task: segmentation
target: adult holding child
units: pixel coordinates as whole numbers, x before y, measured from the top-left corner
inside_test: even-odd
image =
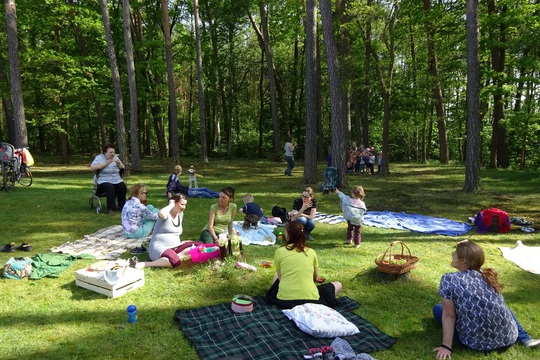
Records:
[[[107,200],[108,215],[114,215],[116,210],[121,210],[126,202],[127,188],[121,176],[121,172],[125,169],[125,165],[121,161],[116,155],[114,145],[108,144],[102,148],[102,154],[96,156],[90,167],[96,174],[98,187],[97,188],[97,192],[106,196]]]
[[[146,205],[146,202],[148,190],[147,186],[143,184],[136,184],[131,189],[131,196],[122,209],[121,219],[124,232],[127,238],[143,238],[148,236],[152,230],[158,217],[159,208],[158,209],[151,205]]]
[[[168,205],[159,211],[158,218],[149,246],[149,256],[152,261],[146,262],[139,262],[137,257],[130,258],[130,266],[139,269],[146,267],[161,267],[174,268],[180,266],[182,261],[181,258],[189,256],[189,252],[192,245],[198,245],[199,243],[191,241],[181,242],[180,237],[183,231],[183,225],[182,227],[184,213],[187,203],[186,197],[182,194],[173,194],[171,199]]]
[[[218,243],[219,235],[227,233],[230,235],[234,234],[233,229],[233,223],[237,209],[237,205],[233,203],[235,190],[231,187],[226,187],[220,190],[218,203],[214,204],[210,207],[208,223],[205,226],[200,236],[200,241],[204,243]]]
[[[315,227],[315,222],[314,220],[316,212],[317,205],[317,201],[314,196],[313,189],[310,187],[306,187],[303,191],[301,197],[294,200],[293,204],[292,209],[289,213],[290,221],[297,221],[301,223],[304,227],[305,235],[308,240],[313,240],[311,233]]]
[[[442,298],[441,303],[436,305],[433,309],[434,316],[438,323],[442,324],[443,334],[441,345],[433,349],[438,359],[451,359],[453,339],[468,348],[481,351],[503,350],[518,342],[528,348],[540,345],[540,340],[532,339],[526,331],[522,328],[513,312],[508,308],[501,293],[503,286],[497,279],[497,272],[490,268],[482,268],[486,257],[481,247],[472,241],[465,240],[458,243],[452,257],[451,266],[460,271],[444,274],[439,285],[439,294]]]
[[[283,309],[289,309],[305,303],[316,303],[325,305],[334,308],[337,304],[336,296],[342,291],[342,284],[339,282],[331,282],[317,286],[316,283],[319,279],[318,270],[319,266],[317,254],[314,250],[306,245],[306,238],[303,225],[299,222],[288,222],[285,228],[285,244],[276,250],[273,264],[276,270],[276,275],[274,278],[273,283],[266,296],[267,300],[272,303]]]

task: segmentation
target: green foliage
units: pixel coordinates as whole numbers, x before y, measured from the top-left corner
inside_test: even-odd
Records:
[[[37,358],[42,359],[167,359],[172,356],[182,359],[197,359],[197,353],[172,320],[175,310],[230,302],[235,294],[263,295],[271,283],[275,270],[259,267],[256,273],[237,269],[230,259],[221,267],[186,262],[177,270],[153,268],[145,270],[145,286],[116,299],[111,299],[75,285],[74,271],[92,264],[92,260],[79,260],[57,278],[45,278],[36,281],[0,279],[0,310],[1,314],[0,351],[3,359]],[[539,292],[537,276],[523,271],[501,256],[499,246],[513,246],[519,239],[529,246],[540,246],[537,236],[513,228],[509,234],[478,234],[473,231],[461,237],[449,237],[370,227],[362,228],[362,245],[359,250],[345,245],[346,224],[330,225],[318,223],[314,231],[315,241],[309,243],[318,253],[321,277],[343,282],[343,294],[360,302],[362,306],[355,312],[398,340],[392,348],[373,354],[378,360],[417,359],[434,359],[432,349],[440,343],[442,334],[431,315],[431,307],[440,300],[437,291],[441,274],[454,270],[450,267],[451,253],[458,241],[471,238],[486,250],[486,266],[495,268],[505,285],[504,296],[525,329],[534,337],[540,336],[537,326],[540,314],[537,307]],[[464,169],[460,165],[414,164],[392,165],[389,177],[348,175],[348,184],[364,186],[366,206],[373,211],[402,211],[463,221],[484,208],[497,207],[506,210],[511,217],[520,216],[540,224],[540,177],[537,171],[517,172],[513,171],[487,170],[482,173],[483,191],[473,194],[463,193]],[[96,213],[89,208],[88,201],[92,182],[89,167],[92,158],[71,158],[72,166],[57,165],[52,158],[35,154],[34,183],[30,188],[16,187],[12,193],[1,192],[3,244],[11,241],[32,243],[35,253],[42,253],[67,241],[74,241],[105,227],[118,224],[119,218]],[[254,160],[236,161],[221,159],[204,166],[198,164],[197,156],[181,161],[184,168],[194,163],[200,175],[199,185],[218,190],[227,184],[235,187],[237,205],[246,191],[252,193],[267,215],[276,204],[289,208],[304,186],[301,181],[302,163],[297,164],[292,177],[282,176],[286,164]],[[418,268],[406,275],[396,277],[377,273],[374,261],[394,239],[403,241],[420,260]],[[173,165],[170,161],[145,159],[142,173],[125,177],[128,185],[143,182],[149,186],[148,201],[158,207],[165,206],[164,187]],[[183,240],[197,239],[208,218],[208,208],[217,200],[190,198],[185,212]],[[517,345],[505,352],[490,354],[493,359],[534,360],[539,352]],[[272,261],[276,246],[252,246],[245,246],[246,262]],[[335,194],[323,195],[313,183],[321,212],[340,214],[339,200]],[[483,360],[486,355],[454,345],[453,357],[468,360]],[[133,303],[139,308],[139,323],[128,324],[125,308]],[[14,254],[0,253],[0,262],[5,263],[10,257],[28,255],[18,252]],[[321,176],[325,165],[321,163],[318,168]],[[126,252],[121,258],[132,256]],[[140,255],[142,261],[149,255]]]

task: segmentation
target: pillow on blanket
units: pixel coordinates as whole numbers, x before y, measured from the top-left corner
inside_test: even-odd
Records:
[[[307,303],[305,304],[296,306],[289,310],[281,310],[289,319],[294,321],[301,330],[315,337],[322,338],[333,338],[343,336],[347,336],[356,334],[360,332],[358,328],[354,324],[350,322],[335,310],[322,304]]]

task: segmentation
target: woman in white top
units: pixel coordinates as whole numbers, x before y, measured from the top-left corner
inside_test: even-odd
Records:
[[[201,243],[189,241],[183,242],[180,239],[183,229],[182,224],[184,212],[187,204],[187,198],[182,194],[173,194],[168,206],[160,210],[158,214],[158,219],[155,226],[149,247],[150,262],[138,262],[137,256],[130,259],[130,266],[140,269],[146,267],[165,267],[172,268],[180,266],[182,257],[188,257],[191,246],[200,244]]]
[[[113,144],[108,144],[103,147],[103,154],[97,155],[91,164],[90,169],[96,173],[97,183],[98,184],[97,193],[106,195],[107,201],[108,215],[114,215],[115,211],[117,210],[121,211],[126,201],[127,188],[121,176],[121,172],[125,169],[124,165],[115,153],[115,148]]]
[[[294,159],[294,155],[295,145],[292,144],[292,137],[289,135],[287,138],[287,142],[286,142],[284,147],[285,153],[285,158],[287,162],[287,168],[285,171],[285,175],[288,176],[292,176],[292,170],[295,166]]]

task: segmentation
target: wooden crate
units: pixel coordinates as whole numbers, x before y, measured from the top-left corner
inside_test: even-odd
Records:
[[[87,271],[87,268],[79,270],[75,272],[76,285],[113,298],[121,296],[128,292],[144,286],[144,272],[143,270],[127,267],[126,271],[116,284],[112,285],[108,284],[104,279],[103,272],[91,271]]]

